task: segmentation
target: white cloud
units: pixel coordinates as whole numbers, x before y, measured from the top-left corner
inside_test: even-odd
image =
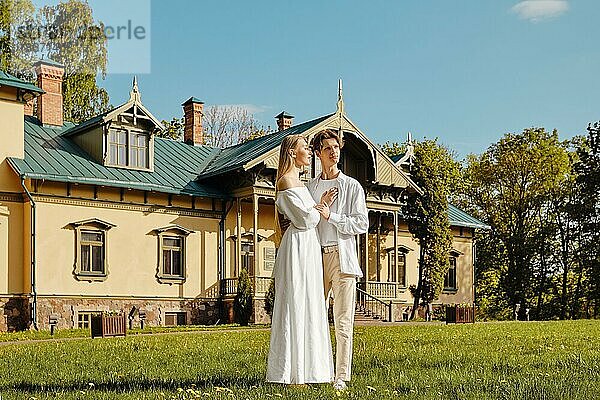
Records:
[[[525,19],[535,23],[545,20],[557,17],[568,11],[569,7],[567,0],[526,0],[518,3],[511,8],[511,12],[517,14],[521,19]]]

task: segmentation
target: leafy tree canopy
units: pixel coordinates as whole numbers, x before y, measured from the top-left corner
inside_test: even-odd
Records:
[[[33,80],[32,64],[39,59],[49,59],[65,65],[65,73],[63,81],[64,118],[73,122],[80,122],[110,109],[108,92],[97,85],[96,76],[105,77],[107,64],[106,38],[104,34],[104,24],[94,20],[91,8],[84,0],[68,0],[53,6],[44,6],[36,10],[31,0],[0,0],[0,68],[23,79]]]

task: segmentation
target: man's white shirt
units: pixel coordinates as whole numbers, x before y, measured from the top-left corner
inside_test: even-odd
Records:
[[[319,223],[317,226],[318,235],[321,246],[327,246],[338,245],[338,237],[337,228],[332,223]],[[334,187],[339,189],[339,183],[338,178],[326,180],[322,179],[316,184],[315,191],[322,193]],[[336,213],[338,208],[338,200],[336,199],[329,208],[331,213]],[[319,198],[316,202],[320,201],[320,195]],[[317,195],[313,194],[313,198]],[[325,222],[321,217],[321,221]]]
[[[319,224],[330,224],[336,229],[332,232],[337,235],[337,241],[339,252],[341,273],[350,274],[360,277],[363,275],[358,261],[356,242],[356,235],[366,233],[368,229],[368,214],[364,191],[359,182],[341,172],[335,180],[338,186],[338,196],[335,201],[336,205],[336,211],[330,211],[329,221],[322,218]],[[322,195],[327,189],[323,183],[334,181],[332,180],[324,180],[319,176],[308,183],[307,186],[313,197],[315,202],[319,203]]]

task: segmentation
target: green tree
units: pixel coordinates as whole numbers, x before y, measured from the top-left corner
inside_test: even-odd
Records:
[[[65,65],[65,74],[63,78],[63,102],[65,119],[76,123],[90,118],[105,111],[110,107],[108,93],[97,85],[96,77],[99,73],[103,80],[106,74],[107,60],[106,38],[103,24],[94,20],[91,9],[87,2],[79,0],[67,0],[53,6],[44,6],[36,11],[31,0],[0,0],[0,68],[22,78],[34,81],[31,68],[34,61],[40,58],[53,60]]]
[[[600,121],[588,126],[588,135],[577,144],[578,159],[574,168],[577,174],[576,182],[578,191],[578,202],[574,210],[574,217],[578,222],[578,228],[577,237],[579,241],[579,246],[577,255],[578,271],[576,279],[574,299],[572,307],[572,314],[577,317],[597,317],[600,313],[600,247],[597,243],[600,243]]]
[[[433,300],[439,297],[443,288],[444,278],[449,268],[449,258],[452,245],[452,240],[448,215],[448,200],[460,179],[460,165],[454,159],[450,151],[435,140],[426,140],[415,144],[414,149],[415,159],[411,174],[415,182],[423,191],[422,195],[416,193],[410,194],[403,211],[406,216],[410,232],[418,240],[420,248],[419,263],[419,277],[417,285],[413,291],[414,303],[411,319],[414,318],[416,310],[420,303],[428,309]]]
[[[170,121],[163,120],[161,121],[166,130],[158,133],[157,136],[165,138],[179,141],[183,141],[185,123],[184,118],[173,117]]]
[[[75,122],[81,122],[105,111],[109,108],[109,96],[105,89],[98,87],[96,80],[97,73],[104,79],[106,73],[107,61],[106,37],[104,33],[104,25],[94,20],[91,8],[87,3],[79,0],[68,0],[53,6],[44,6],[39,11],[41,25],[45,27],[52,27],[56,32],[50,31],[48,35],[44,35],[40,44],[42,53],[48,58],[65,65],[65,74],[63,84],[63,102],[65,119]]]
[[[236,320],[239,324],[244,326],[248,325],[251,319],[253,310],[253,287],[246,269],[242,268],[239,275],[237,285],[237,293],[234,300],[234,311]]]
[[[392,157],[400,155],[404,155],[406,151],[406,143],[400,144],[396,142],[392,142],[386,141],[381,147],[384,152],[390,157]]]
[[[478,272],[500,277],[495,293],[507,297],[498,303],[513,308],[519,303],[522,310],[540,302],[538,294],[548,288],[549,283],[544,280],[554,272],[548,266],[553,246],[550,242],[553,234],[550,226],[544,222],[551,216],[551,200],[560,190],[570,171],[569,155],[563,144],[559,142],[557,131],[549,132],[542,128],[529,128],[518,134],[508,133],[481,155],[468,157],[465,178],[467,185],[463,191],[470,205],[469,210],[476,210],[476,215],[492,226],[487,249],[495,253],[493,257],[501,260],[496,267],[491,266]],[[507,314],[510,310],[496,312]],[[506,268],[494,272],[494,268]]]
[[[35,16],[35,8],[31,0],[0,0],[0,69],[8,72],[22,79],[32,80],[34,78],[31,69],[32,65],[35,60],[39,46],[39,42],[32,29],[38,26]]]

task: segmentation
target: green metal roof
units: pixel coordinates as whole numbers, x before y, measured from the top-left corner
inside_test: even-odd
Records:
[[[403,154],[399,154],[397,155],[391,156],[390,159],[395,163],[396,163],[405,155]]]
[[[491,227],[483,222],[473,217],[452,204],[449,204],[448,209],[449,220],[451,226],[458,226],[481,229],[491,229]]]
[[[97,124],[103,120],[103,118],[118,107],[115,107],[89,119],[82,122],[67,129],[63,131],[63,135],[68,136],[72,136],[78,133],[80,133]]]
[[[126,188],[174,194],[180,194],[206,197],[225,198],[230,197],[218,189],[196,180],[233,171],[280,145],[281,141],[288,135],[302,133],[330,117],[331,114],[254,140],[224,149],[213,148],[206,146],[192,146],[182,142],[159,138],[154,138],[154,172],[104,166],[91,157],[65,134],[77,126],[67,121],[62,127],[43,126],[36,117],[25,116],[25,159],[9,158],[9,163],[19,175],[26,178]],[[482,229],[491,229],[489,226],[449,203],[448,213],[450,225]],[[92,118],[97,122],[100,116]]]
[[[25,116],[25,159],[9,158],[9,162],[18,174],[27,178],[117,187],[176,194],[223,198],[229,197],[218,189],[196,182],[197,174],[220,150],[204,146],[191,146],[184,143],[155,137],[154,172],[133,170],[122,168],[106,167],[92,158],[68,137],[63,136],[63,132],[75,126],[67,121],[62,127],[43,126],[36,118]]]
[[[218,155],[214,157],[200,175],[199,179],[206,178],[232,171],[240,168],[247,163],[275,148],[280,145],[284,138],[289,135],[296,134],[300,134],[315,126],[331,116],[332,114],[321,117],[259,138],[227,148],[222,149]]]
[[[26,90],[37,93],[45,93],[44,91],[35,85],[26,81],[20,79],[12,75],[11,75],[4,71],[0,70],[0,86],[5,86],[14,87],[20,89]]]

